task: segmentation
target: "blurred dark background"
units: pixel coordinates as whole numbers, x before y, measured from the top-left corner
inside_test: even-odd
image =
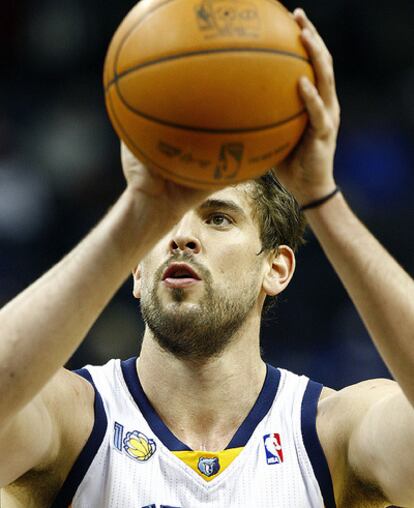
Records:
[[[101,81],[104,56],[111,37],[118,24],[135,2],[124,0],[113,2],[93,0],[2,1],[0,24],[0,304],[4,304],[57,261],[84,236],[115,200],[124,187],[118,154],[119,144],[106,116]],[[381,241],[410,273],[414,273],[413,207],[414,155],[412,144],[414,129],[414,66],[412,55],[414,5],[413,1],[357,0],[304,0],[301,4],[319,29],[332,53],[336,64],[337,86],[342,108],[342,123],[336,160],[337,180],[354,209]],[[272,363],[303,373],[336,389],[367,378],[390,375],[373,347],[354,308],[312,235],[308,232],[308,241],[299,254],[296,277],[263,327],[263,349],[265,358]],[[97,322],[84,343],[69,363],[73,369],[87,363],[102,363],[113,357],[125,358],[137,354],[143,330],[137,303],[131,296],[131,283],[127,282]],[[291,10],[299,4],[287,0],[283,3]]]

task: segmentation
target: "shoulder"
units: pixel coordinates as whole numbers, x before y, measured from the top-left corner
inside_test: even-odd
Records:
[[[57,431],[58,440],[56,454],[50,465],[55,470],[58,463],[61,468],[66,468],[69,463],[73,462],[81,450],[89,436],[94,422],[94,412],[95,390],[90,382],[75,373],[62,368],[45,388],[42,393],[42,397]]]
[[[85,443],[92,429],[94,421],[94,409],[95,391],[90,382],[73,372],[62,367],[41,392],[40,396],[49,416],[55,434],[53,452],[35,469],[41,471],[53,471],[65,469],[73,462]]]
[[[90,435],[94,422],[94,406],[95,394],[92,385],[86,380],[74,373],[61,368],[37,396],[35,400],[22,411],[22,422],[16,422],[10,435],[10,447],[14,450],[9,459],[16,472],[10,474],[10,480],[3,493],[7,502],[13,506],[16,501],[25,506],[47,506],[56,494]],[[37,454],[33,460],[26,461],[28,468],[24,466],[24,454],[33,441],[46,443],[42,454]],[[31,433],[26,432],[29,424]]]
[[[397,383],[387,379],[372,379],[352,385],[338,391],[324,387],[319,398],[317,417],[317,431],[319,439],[328,463],[336,495],[345,489],[349,489],[349,485],[358,483],[358,474],[353,467],[350,450],[353,438],[366,417],[376,405],[401,391]],[[366,486],[362,489],[370,488]]]
[[[372,379],[349,386],[338,391],[325,387],[322,390],[318,405],[317,422],[318,434],[329,454],[331,450],[337,451],[348,444],[352,433],[357,425],[363,420],[367,413],[372,407],[391,395],[401,391],[396,382],[386,379]]]
[[[355,423],[361,420],[372,406],[385,398],[400,392],[400,388],[396,382],[388,379],[371,379],[349,386],[337,391],[327,387],[323,387],[318,405],[318,425],[324,432],[328,432],[334,425],[336,435],[339,429],[345,434],[354,427]]]

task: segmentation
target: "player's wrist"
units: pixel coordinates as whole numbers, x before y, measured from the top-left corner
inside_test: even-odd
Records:
[[[335,197],[335,195],[342,191],[341,190],[339,186],[335,186],[333,189],[317,198],[308,201],[300,207],[301,212],[303,212],[320,207]]]
[[[328,196],[332,193],[338,188],[337,184],[333,178],[329,178],[319,183],[311,184],[308,182],[303,183],[303,190],[294,193],[296,199],[300,206],[301,210],[308,207],[308,205],[311,205]]]

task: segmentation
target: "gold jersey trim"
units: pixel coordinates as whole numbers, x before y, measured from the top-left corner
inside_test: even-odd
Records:
[[[211,481],[223,472],[228,467],[244,448],[244,447],[228,449],[217,452],[199,451],[173,451],[172,453],[180,459],[206,481]],[[208,459],[214,464],[210,469],[203,467],[203,462],[209,462]],[[218,465],[218,469],[216,472],[217,467]]]

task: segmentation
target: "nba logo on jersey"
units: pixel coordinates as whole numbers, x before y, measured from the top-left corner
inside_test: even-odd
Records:
[[[283,453],[280,436],[277,432],[272,434],[268,434],[263,437],[265,450],[266,454],[267,464],[279,464],[283,462]]]

